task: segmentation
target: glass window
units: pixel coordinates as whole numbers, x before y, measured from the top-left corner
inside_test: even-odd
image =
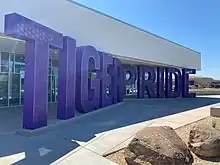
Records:
[[[51,74],[55,76],[58,76],[58,60],[54,59],[52,59],[52,73]]]
[[[5,52],[2,52],[1,55],[1,65],[8,66],[9,60],[9,53]]]
[[[9,53],[5,52],[1,52],[1,72],[8,72],[9,68]]]
[[[8,106],[8,73],[0,73],[0,106]]]
[[[58,76],[55,77],[55,81],[56,85],[55,83],[56,88],[55,92],[57,93],[55,93],[56,99],[57,102],[58,100]]]
[[[20,74],[18,74],[10,73],[10,83],[9,87],[10,85],[9,92],[9,106],[18,105],[20,104]]]
[[[56,88],[57,84],[56,86],[57,77],[55,76],[49,76],[48,79],[49,83],[48,84],[48,102],[56,102],[57,100],[57,94],[58,96],[57,91],[57,86]]]
[[[9,68],[10,73],[11,72],[14,72],[14,56],[15,58],[14,54],[10,54]]]
[[[24,80],[25,72],[23,72],[25,71],[21,72],[20,77],[21,81],[20,79],[21,84],[20,89],[21,87],[20,91],[21,95],[20,93],[21,99],[21,105],[25,104],[24,103]]]
[[[146,80],[148,80],[150,78],[150,74],[147,72],[144,73],[145,79]]]
[[[50,101],[55,102],[56,100],[56,87],[55,80],[55,76],[52,76],[52,100]]]
[[[21,73],[19,72],[24,71],[24,64],[25,66],[24,57],[25,56],[21,55],[16,54],[15,57],[15,73]]]
[[[128,72],[126,72],[125,77],[126,80],[130,80],[131,78],[131,74],[128,70]]]
[[[91,79],[96,79],[97,75],[97,74],[96,70],[89,70],[88,73],[88,78]]]
[[[51,76],[48,76],[48,102],[51,102],[52,98],[51,100],[52,93],[51,88]]]
[[[1,72],[6,72],[4,73],[8,72],[9,68],[8,66],[1,66]]]
[[[51,49],[50,54],[49,64],[49,68],[48,85],[48,102],[57,102],[58,94],[58,59],[59,51],[54,49]]]
[[[53,74],[52,73],[52,68],[51,70],[52,66],[52,59],[50,57],[49,62],[49,75]]]

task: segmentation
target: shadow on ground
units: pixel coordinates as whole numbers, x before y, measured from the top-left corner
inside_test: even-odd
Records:
[[[220,99],[216,98],[194,98],[192,99],[173,99],[139,100],[129,99],[125,100],[123,104],[115,107],[109,107],[94,113],[77,118],[68,123],[61,125],[59,125],[53,129],[41,135],[33,137],[25,137],[17,135],[5,135],[0,136],[0,157],[3,157],[23,152],[25,153],[25,158],[19,161],[16,161],[16,164],[48,164],[56,160],[72,150],[79,146],[78,142],[87,142],[94,138],[98,134],[107,131],[127,126],[138,123],[157,118],[205,106],[213,104],[220,102]],[[38,149],[42,147],[53,150],[44,156],[40,156]]]
[[[203,157],[198,155],[196,155],[197,157],[203,160],[205,160],[211,162],[220,162],[220,157],[210,158]]]
[[[101,111],[99,113],[95,113],[84,117],[69,124],[64,126],[65,128],[69,127],[66,132],[62,126],[56,129],[57,132],[65,132],[66,135],[70,135],[71,139],[74,139],[80,141],[86,142],[94,138],[95,134],[122,127],[161,117],[170,115],[197,108],[220,102],[220,99],[216,98],[195,98],[193,99],[172,99],[150,100],[125,100],[124,104]]]

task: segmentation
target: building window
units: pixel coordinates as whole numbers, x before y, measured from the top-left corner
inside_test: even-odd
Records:
[[[20,102],[22,106],[24,103],[24,80],[25,72],[23,71],[21,71],[20,76]]]
[[[9,92],[9,106],[19,105],[20,103],[20,79],[21,81],[20,76],[20,74],[10,73],[10,80],[9,85],[10,83]]]
[[[19,73],[19,74],[24,71],[25,62],[24,61],[24,56],[22,55],[15,55],[15,65],[14,63],[15,67],[15,73]]]
[[[24,103],[23,99],[24,97],[24,68],[25,64],[24,59],[24,55],[20,54],[10,54],[9,61],[9,97],[8,95],[9,102],[9,106],[23,105]]]
[[[4,52],[0,52],[0,107],[10,106],[14,106],[23,105],[24,103],[24,81],[25,73],[24,69],[25,65],[25,60],[24,55],[20,54],[15,54]],[[48,102],[57,102],[58,96],[58,57],[59,51],[55,50],[52,49],[50,57],[49,67],[48,86]]]
[[[9,65],[9,72],[14,72],[15,62],[15,57],[12,53],[10,56]]]
[[[3,106],[8,106],[8,73],[0,73],[0,104],[1,108]]]
[[[131,78],[131,74],[128,70],[128,72],[126,72],[125,76],[125,80],[130,80]]]
[[[58,59],[59,51],[54,49],[51,49],[50,54],[49,64],[49,68],[48,85],[48,102],[54,103],[52,102],[57,102],[58,96]]]
[[[7,73],[9,70],[9,53],[5,52],[1,52],[1,57],[0,55],[1,61],[1,72],[3,73]]]

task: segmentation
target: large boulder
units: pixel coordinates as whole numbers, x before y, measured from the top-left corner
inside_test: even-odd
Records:
[[[215,129],[210,126],[202,124],[203,125],[197,125],[193,127],[190,131],[189,140],[188,145],[192,152],[199,156],[210,158],[212,157],[216,157],[220,156],[220,131]]]
[[[212,117],[212,127],[216,129],[220,130],[220,118],[218,117]]]
[[[193,157],[190,152],[190,151],[187,147],[187,146],[171,127],[164,126],[166,127],[147,127],[136,134],[136,135],[132,140],[125,150],[125,158],[126,162],[130,165],[150,165],[148,164],[155,165],[191,165],[193,162]]]

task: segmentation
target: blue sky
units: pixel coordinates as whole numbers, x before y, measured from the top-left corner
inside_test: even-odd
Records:
[[[201,52],[202,60],[202,71],[198,72],[198,75],[206,76],[210,76],[217,79],[220,79],[220,7],[220,0],[73,0],[84,5],[102,12],[106,14],[114,17],[141,28],[158,35],[183,45]]]

